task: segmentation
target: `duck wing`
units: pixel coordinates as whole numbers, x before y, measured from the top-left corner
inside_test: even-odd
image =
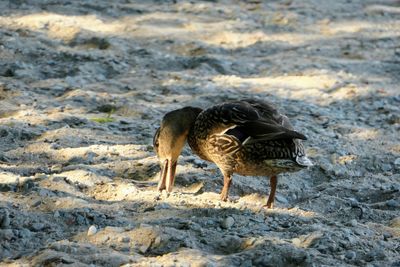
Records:
[[[301,139],[306,140],[306,137],[302,134],[294,130],[288,119],[285,115],[279,113],[277,109],[272,104],[255,100],[246,99],[246,100],[225,103],[220,106],[220,118],[225,124],[232,125],[223,134],[233,135],[243,143],[245,139],[247,143],[260,141],[290,139]]]

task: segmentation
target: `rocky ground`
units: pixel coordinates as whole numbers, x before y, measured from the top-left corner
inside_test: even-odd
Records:
[[[0,2],[0,258],[2,266],[340,266],[400,266],[400,2],[393,0],[359,0],[319,1],[315,0],[247,1],[230,0],[222,1],[135,1],[131,0],[103,1],[20,0]],[[265,99],[273,102],[290,117],[297,130],[308,136],[307,151],[315,166],[302,172],[280,175],[276,209],[263,210],[269,190],[268,178],[235,176],[229,203],[220,202],[218,195],[222,187],[222,178],[215,165],[200,160],[186,148],[180,158],[174,194],[155,200],[159,166],[151,145],[153,135],[163,115],[168,111],[187,105],[207,107],[220,102],[247,97]]]

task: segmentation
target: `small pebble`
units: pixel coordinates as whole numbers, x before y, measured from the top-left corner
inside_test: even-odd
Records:
[[[281,203],[286,204],[290,203],[289,202],[286,198],[280,195],[276,195],[276,200]]]
[[[44,229],[45,227],[46,226],[42,223],[33,223],[30,227],[30,229],[36,232],[38,232]]]
[[[160,203],[155,206],[154,209],[156,210],[167,209],[171,209],[171,205],[167,203],[163,202],[165,203]]]
[[[393,235],[389,232],[384,232],[383,235],[384,240],[387,241],[388,241],[388,239],[393,237]]]
[[[153,245],[155,246],[153,247],[158,247],[161,243],[161,237],[159,236],[157,236],[154,241]]]
[[[284,228],[289,228],[291,226],[291,222],[289,221],[286,221],[282,222],[281,226]]]
[[[130,241],[130,237],[121,237],[119,240],[120,242],[125,243],[129,243]]]
[[[143,254],[146,253],[150,246],[145,244],[139,247],[139,251]]]
[[[58,210],[56,210],[53,215],[54,217],[55,218],[61,217],[60,216],[60,214]]]
[[[346,258],[350,260],[354,260],[356,257],[356,253],[353,251],[347,251],[345,255]]]
[[[51,176],[51,180],[54,182],[58,182],[66,180],[65,179],[65,177],[61,176]]]
[[[42,173],[38,173],[34,175],[34,178],[37,180],[43,180],[48,178],[48,175]]]
[[[395,168],[400,168],[400,158],[398,158],[394,161],[394,165],[397,167]]]
[[[50,147],[51,149],[58,150],[62,148],[61,145],[57,144],[58,143],[53,143]]]
[[[362,229],[356,228],[355,230],[354,228],[354,233],[359,236],[364,236],[365,234],[365,233]]]
[[[225,218],[221,223],[221,227],[224,229],[229,229],[234,225],[235,221],[232,217],[228,216],[230,217]]]
[[[129,252],[130,251],[130,247],[121,247],[119,250],[119,251],[124,252]]]
[[[350,225],[354,227],[358,226],[357,225],[357,220],[356,219],[352,219],[350,222]]]
[[[96,226],[92,225],[91,225],[88,230],[87,235],[90,236],[91,236],[97,233],[97,229]]]
[[[54,173],[61,172],[62,170],[62,165],[60,164],[55,164],[57,165],[53,165],[51,168],[51,171]]]
[[[39,200],[34,201],[31,206],[32,207],[37,207],[42,204],[42,200],[39,199]]]
[[[38,190],[38,195],[42,197],[46,197],[50,195],[51,194],[48,190],[44,189],[43,190],[42,188]],[[40,203],[39,204],[40,206]]]
[[[194,230],[195,231],[202,231],[202,229],[200,225],[194,222],[189,222],[190,229]]]

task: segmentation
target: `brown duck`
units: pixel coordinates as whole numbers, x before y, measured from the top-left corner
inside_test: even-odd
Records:
[[[294,130],[287,117],[279,112],[272,104],[256,100],[245,100],[228,102],[213,106],[204,110],[194,107],[187,107],[169,112],[164,116],[160,126],[156,132],[153,141],[154,147],[162,167],[158,189],[161,193],[165,188],[167,192],[171,192],[173,187],[177,160],[186,141],[186,139],[193,152],[203,159],[215,163],[221,171],[224,177],[224,185],[220,196],[223,201],[227,200],[233,173],[252,176],[270,176],[271,191],[266,205],[267,209],[273,207],[277,182],[277,175],[282,172],[294,172],[312,165],[311,161],[307,158],[301,140],[307,140],[304,135]]]

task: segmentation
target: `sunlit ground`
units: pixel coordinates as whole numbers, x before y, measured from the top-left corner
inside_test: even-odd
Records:
[[[181,259],[198,264],[228,266],[236,263],[261,266],[275,262],[286,267],[284,259],[308,266],[303,256],[307,255],[317,265],[391,264],[398,252],[393,249],[400,235],[398,223],[398,167],[395,162],[400,156],[396,99],[400,91],[397,72],[400,29],[398,2],[337,2],[293,1],[273,2],[243,1],[158,3],[104,2],[58,4],[53,0],[48,6],[1,4],[5,9],[0,17],[1,37],[0,55],[6,69],[0,78],[0,135],[2,139],[0,158],[0,208],[7,207],[11,216],[10,229],[0,229],[5,241],[0,248],[9,252],[10,266],[61,262],[65,264],[84,263],[110,267],[137,261],[139,265],[178,264]],[[229,202],[218,200],[223,178],[216,166],[202,162],[186,148],[179,162],[174,192],[167,198],[164,193],[157,202],[158,163],[152,148],[152,136],[164,112],[186,105],[205,107],[229,99],[238,99],[244,96],[273,100],[293,121],[297,129],[307,135],[306,148],[316,167],[294,174],[283,174],[280,179],[275,209],[264,210],[269,190],[268,178],[235,176]],[[380,248],[385,248],[385,256],[367,256]],[[225,228],[223,222],[228,216],[234,219],[233,225]],[[272,257],[257,263],[259,251]],[[88,236],[89,225],[96,225],[97,233]],[[23,236],[23,229],[30,229],[31,236]]]

